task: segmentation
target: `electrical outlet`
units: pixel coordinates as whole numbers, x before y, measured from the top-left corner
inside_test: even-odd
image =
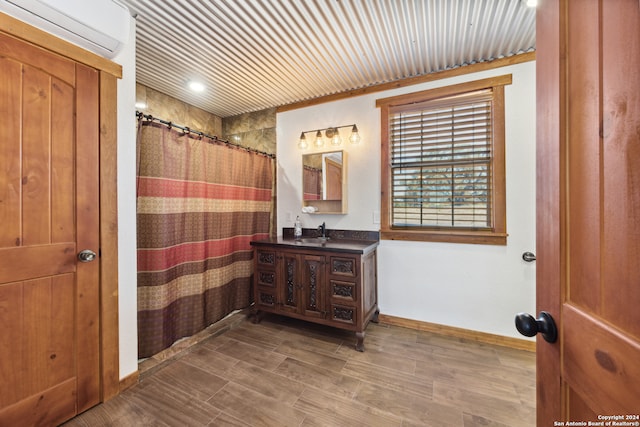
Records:
[[[376,224],[380,224],[380,212],[378,211],[374,211],[372,214],[373,223]]]
[[[294,221],[293,217],[293,213],[289,211],[286,214],[286,218],[287,222],[291,222]]]

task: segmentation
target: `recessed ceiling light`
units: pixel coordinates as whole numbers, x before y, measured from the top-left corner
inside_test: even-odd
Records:
[[[188,84],[189,87],[192,91],[197,92],[202,92],[205,90],[205,86],[203,83],[195,81],[190,81]]]
[[[538,1],[536,0],[526,0],[526,5],[529,7],[537,7]]]
[[[145,109],[147,108],[147,104],[143,102],[136,102],[135,104],[135,108],[141,109]]]

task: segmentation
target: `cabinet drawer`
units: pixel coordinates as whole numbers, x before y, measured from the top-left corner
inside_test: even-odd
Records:
[[[264,307],[275,307],[277,300],[276,295],[274,291],[269,289],[264,289],[258,288],[256,294],[256,302],[255,300],[256,305]]]
[[[275,288],[276,284],[276,274],[274,270],[258,270],[256,279],[259,286]]]
[[[335,276],[356,277],[358,276],[357,265],[356,258],[348,257],[330,256],[330,274]]]
[[[330,280],[331,298],[335,300],[340,300],[346,302],[354,302],[358,300],[357,293],[357,287],[355,282],[351,282],[335,280]]]
[[[348,324],[353,325],[357,324],[357,311],[356,307],[341,305],[332,303],[330,313],[332,321],[344,324]]]
[[[275,251],[265,250],[257,250],[257,266],[269,266],[275,269],[276,261],[276,255]]]

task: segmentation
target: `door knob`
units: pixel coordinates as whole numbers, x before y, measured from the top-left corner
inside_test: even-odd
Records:
[[[87,249],[82,251],[78,253],[77,257],[80,262],[84,262],[85,263],[93,261],[96,257],[96,253],[92,251]]]
[[[522,255],[522,259],[527,262],[532,262],[536,260],[536,257],[534,253],[530,252],[524,252]]]
[[[556,342],[558,334],[556,325],[551,315],[547,312],[541,311],[537,320],[528,313],[520,313],[516,315],[515,320],[516,327],[519,333],[528,337],[533,337],[538,333],[542,333],[543,338],[548,342],[552,343]]]

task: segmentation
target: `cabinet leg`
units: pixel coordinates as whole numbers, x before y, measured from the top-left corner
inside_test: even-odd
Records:
[[[363,331],[361,332],[356,332],[355,334],[357,339],[356,346],[355,345],[356,350],[360,352],[364,352],[364,344],[365,332]]]
[[[376,323],[376,324],[379,323],[379,313],[380,313],[379,309],[375,309],[377,310],[374,313],[374,314],[371,319],[371,322]]]
[[[252,314],[252,322],[253,324],[257,324],[260,323],[264,315],[264,312],[259,310],[254,310]]]

